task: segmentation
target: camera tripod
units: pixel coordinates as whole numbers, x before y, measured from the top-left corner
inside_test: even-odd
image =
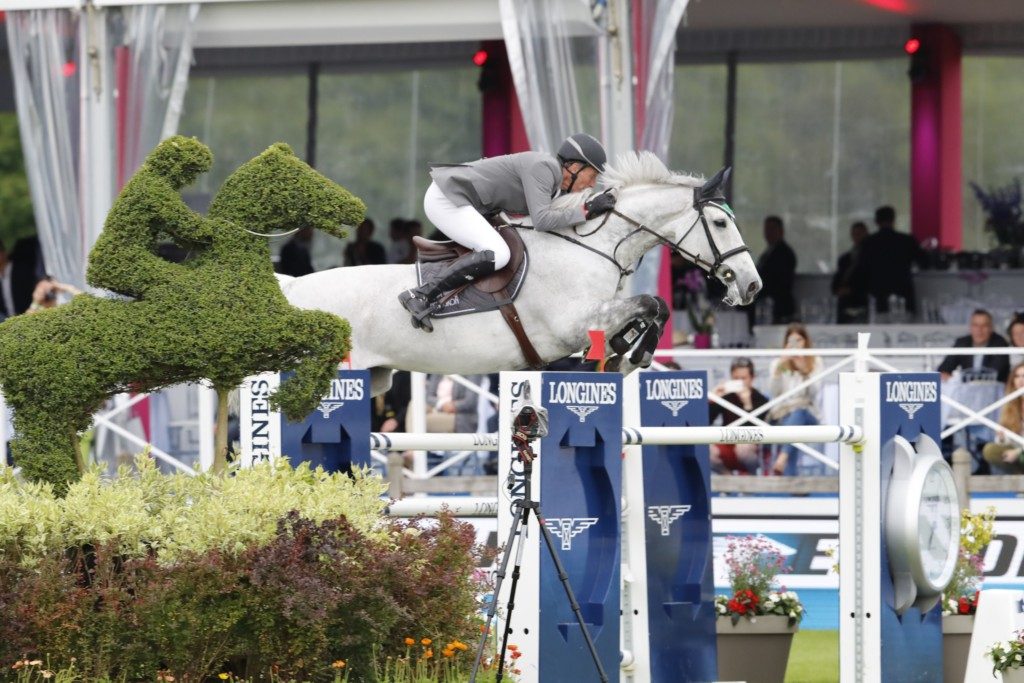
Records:
[[[515,510],[509,536],[505,544],[494,589],[470,678],[470,683],[476,683],[476,679],[497,607],[498,598],[512,552],[513,545],[517,545],[505,625],[496,673],[496,681],[500,683],[503,677],[507,647],[515,598],[520,572],[526,527],[532,511],[572,610],[580,627],[601,683],[608,683],[608,679],[568,579],[567,574],[558,556],[551,535],[541,514],[539,501],[532,500],[532,484],[533,462],[536,456],[530,443],[537,436],[536,431],[519,427],[518,420],[512,436],[514,456],[523,465],[524,487],[523,497],[512,502]],[[535,424],[536,419],[532,414],[528,416]]]

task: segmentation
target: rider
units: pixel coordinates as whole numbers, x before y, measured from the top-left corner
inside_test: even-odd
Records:
[[[510,258],[509,247],[484,217],[504,211],[532,216],[534,230],[545,231],[576,225],[608,212],[614,207],[615,199],[611,193],[598,194],[581,208],[556,209],[551,206],[553,199],[563,193],[580,191],[594,186],[597,174],[605,169],[606,153],[598,139],[583,133],[577,133],[566,139],[559,148],[556,158],[541,152],[525,152],[480,160],[464,164],[434,166],[431,171],[432,183],[425,193],[424,210],[430,221],[445,235],[474,252],[461,258],[430,280],[399,295],[400,302],[411,313],[414,327],[432,331],[429,316],[443,292],[492,273],[506,265]]]

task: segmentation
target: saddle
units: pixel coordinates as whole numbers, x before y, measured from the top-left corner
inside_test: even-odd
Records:
[[[543,367],[543,363],[524,330],[513,302],[520,291],[528,270],[529,256],[521,237],[515,228],[505,225],[495,227],[499,235],[509,247],[511,255],[507,265],[491,274],[443,294],[436,311],[430,315],[434,318],[446,318],[498,309],[515,336],[530,367],[536,369]],[[413,243],[417,251],[417,283],[421,284],[472,250],[452,241],[433,241],[414,235]]]

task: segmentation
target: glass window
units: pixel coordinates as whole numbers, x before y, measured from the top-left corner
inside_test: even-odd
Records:
[[[1024,108],[1024,57],[973,57],[965,56],[962,62],[962,109],[964,194],[963,203],[963,250],[987,250],[996,245],[993,237],[984,230],[986,216],[968,182],[975,182],[987,192],[1010,185],[1017,178],[1024,179],[1024,129],[1021,124],[1021,112]]]
[[[719,169],[723,163],[727,85],[727,67],[723,64],[707,65],[676,65],[674,77],[674,117],[669,156],[669,167],[675,170],[709,177]]]
[[[377,226],[374,240],[387,244],[387,224],[394,217],[416,218],[424,222],[425,236],[434,231],[423,216],[422,197],[430,182],[428,170],[430,162],[455,163],[479,158],[481,154],[481,97],[477,87],[478,69],[471,66],[465,68],[443,68],[418,71],[324,74],[320,77],[317,157],[320,170],[362,198]],[[318,268],[341,265],[342,253],[340,245],[333,254],[322,254],[314,263]]]
[[[200,177],[190,192],[203,196],[199,203],[204,204],[232,171],[276,142],[287,142],[300,157],[305,158],[308,78],[304,74],[246,76],[234,75],[194,76],[190,79],[179,126],[180,134],[196,137],[211,148],[215,161],[210,172]]]
[[[852,222],[862,219],[872,227],[874,209],[883,203],[896,207],[898,230],[909,231],[909,125],[910,89],[905,58],[888,60],[765,64],[741,64],[738,68],[737,119],[733,204],[755,256],[763,250],[762,222],[765,215],[776,214],[784,219],[786,240],[797,249],[799,273],[834,269],[837,256],[849,248],[848,229]]]

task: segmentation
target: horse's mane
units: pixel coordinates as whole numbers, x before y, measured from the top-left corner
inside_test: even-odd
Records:
[[[704,184],[704,178],[673,172],[654,154],[648,151],[630,151],[618,155],[614,164],[608,163],[599,179],[604,186],[619,189],[634,185],[649,184],[675,184],[694,187]]]

